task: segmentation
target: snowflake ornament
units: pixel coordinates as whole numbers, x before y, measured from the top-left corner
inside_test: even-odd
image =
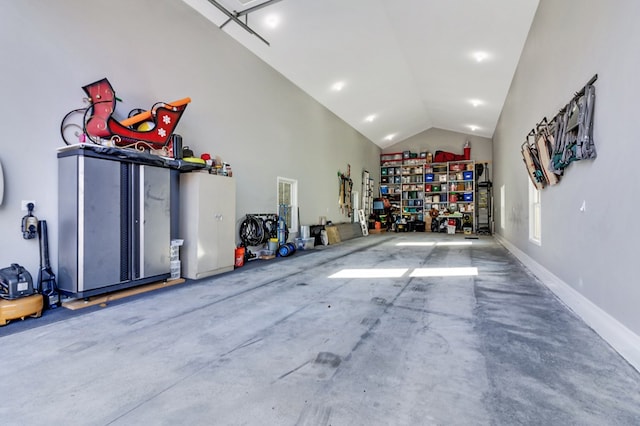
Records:
[[[171,119],[168,115],[164,115],[162,118],[162,121],[165,123],[163,124],[167,124],[171,123]]]
[[[161,137],[165,137],[167,132],[166,131],[164,128],[159,128],[158,131],[158,135]]]

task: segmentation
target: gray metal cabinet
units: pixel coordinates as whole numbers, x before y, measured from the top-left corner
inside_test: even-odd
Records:
[[[170,274],[171,207],[171,169],[139,163],[116,157],[96,155],[90,150],[79,149],[59,152],[59,237],[58,286],[63,293],[76,297],[85,297],[168,278]]]
[[[224,272],[234,270],[236,185],[234,178],[217,175],[212,175],[206,172],[194,172],[180,174],[180,236],[184,241],[181,251],[182,276],[191,279],[198,279]]]

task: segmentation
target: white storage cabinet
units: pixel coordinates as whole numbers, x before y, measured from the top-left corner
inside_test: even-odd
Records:
[[[184,243],[181,248],[182,276],[191,279],[198,279],[233,270],[235,258],[235,230],[236,186],[235,179],[231,177],[210,174],[206,172],[181,173],[180,180],[180,238],[184,239]]]

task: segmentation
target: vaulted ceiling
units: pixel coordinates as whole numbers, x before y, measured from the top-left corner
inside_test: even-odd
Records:
[[[491,138],[498,119],[538,4],[537,0],[183,0],[291,81],[377,145],[384,148],[433,127]]]

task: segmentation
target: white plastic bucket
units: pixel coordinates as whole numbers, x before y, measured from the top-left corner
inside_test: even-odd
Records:
[[[305,239],[310,238],[310,226],[308,226],[302,225],[300,228],[300,238]]]

